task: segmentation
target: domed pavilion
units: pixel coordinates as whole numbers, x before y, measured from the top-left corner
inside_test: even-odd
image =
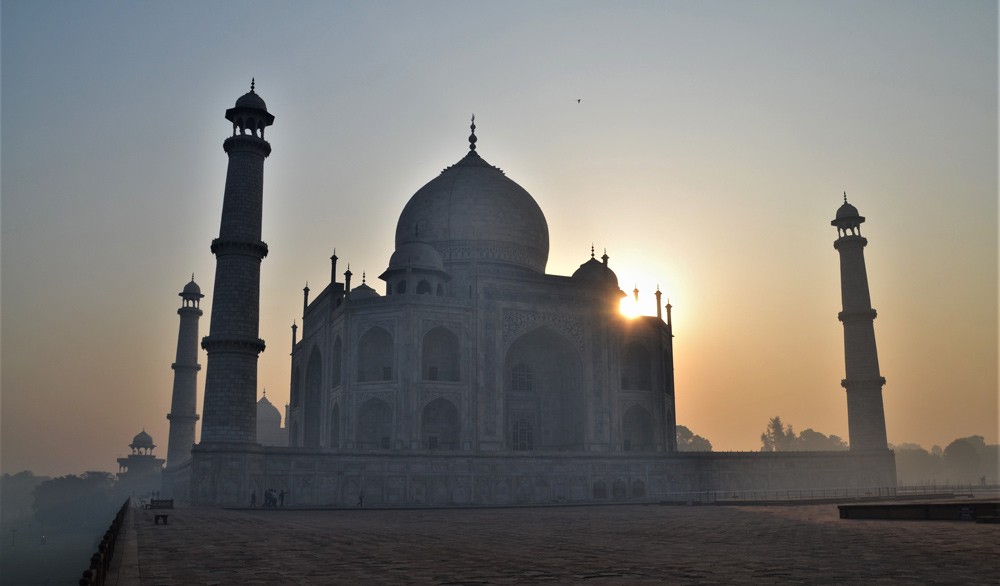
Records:
[[[605,255],[599,261],[592,255],[572,277],[545,274],[549,248],[548,224],[538,203],[525,189],[479,155],[474,123],[468,153],[414,193],[402,210],[396,226],[395,249],[381,275],[384,294],[365,283],[351,289],[349,270],[343,283],[332,281],[316,298],[306,301],[301,338],[293,344],[291,394],[288,418],[289,445],[332,453],[380,453],[424,458],[442,454],[530,454],[663,453],[675,450],[675,418],[671,369],[671,338],[668,325],[658,318],[625,319],[618,309],[623,293]]]

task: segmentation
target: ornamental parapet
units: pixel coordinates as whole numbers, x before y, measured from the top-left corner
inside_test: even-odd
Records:
[[[865,310],[861,310],[843,311],[838,313],[838,320],[845,323],[847,322],[870,321],[874,320],[877,316],[877,313],[875,309],[869,309]]]
[[[885,385],[886,381],[885,377],[879,377],[870,379],[850,380],[844,379],[840,382],[842,387],[849,391],[854,390],[861,390],[865,388],[870,388],[875,386],[880,387]]]
[[[186,370],[201,371],[201,365],[196,363],[194,364],[188,364],[172,363],[171,368],[176,371],[179,370]]]
[[[232,240],[224,240],[218,237],[212,241],[211,248],[211,252],[216,255],[225,254],[241,254],[254,257],[259,260],[267,256],[268,252],[268,245],[262,241],[252,242]]]
[[[271,151],[271,146],[267,141],[257,137],[246,135],[236,135],[226,139],[223,144],[224,150],[227,154],[233,151],[250,151],[259,153],[264,158],[268,157]]]
[[[196,421],[200,419],[200,416],[197,414],[175,414],[171,413],[167,414],[166,418],[171,421]]]
[[[426,294],[420,294],[407,292],[402,294],[395,294],[384,296],[361,299],[351,299],[348,304],[352,308],[364,306],[391,304],[403,304],[410,303],[428,305],[451,307],[468,307],[473,304],[466,299]]]
[[[261,339],[237,338],[227,338],[209,335],[203,338],[200,346],[208,352],[214,352],[219,351],[251,354],[255,356],[259,354],[265,350],[265,342]]]
[[[834,243],[834,248],[839,250],[841,247],[850,248],[864,248],[868,242],[866,238],[856,235],[849,235],[838,238]]]

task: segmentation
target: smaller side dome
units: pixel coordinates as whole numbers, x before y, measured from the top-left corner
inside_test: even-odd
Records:
[[[573,273],[572,278],[597,282],[605,282],[618,288],[618,280],[616,275],[608,266],[592,257],[591,259],[584,263]]]
[[[132,444],[130,444],[130,447],[137,448],[143,447],[144,448],[152,448],[156,446],[154,446],[152,437],[147,433],[143,429],[140,433],[134,436]]]
[[[271,423],[275,423],[280,426],[281,419],[281,415],[278,409],[264,396],[257,402],[257,418],[258,422]]]
[[[379,293],[365,283],[363,283],[351,290],[351,298],[355,300],[358,299],[364,299],[381,297]]]
[[[865,222],[865,218],[860,215],[856,207],[847,202],[847,197],[845,191],[844,196],[843,204],[838,208],[835,219],[831,221],[831,225],[837,227],[841,234],[841,236],[852,235],[860,236],[860,224]]]
[[[841,219],[859,217],[860,215],[856,207],[850,204],[845,202],[845,203],[841,205],[836,214],[836,219],[840,220]]]
[[[404,269],[409,268],[445,272],[442,255],[434,248],[428,244],[420,242],[408,242],[399,246],[390,258],[388,270]]]
[[[238,98],[235,104],[235,107],[240,108],[244,107],[247,108],[257,108],[262,110],[266,110],[266,103],[253,89],[239,98]]]
[[[198,300],[204,297],[200,290],[200,288],[195,282],[192,274],[192,280],[185,285],[179,295],[185,299],[190,300]]]

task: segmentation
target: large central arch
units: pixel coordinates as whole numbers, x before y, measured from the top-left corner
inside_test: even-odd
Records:
[[[583,370],[580,354],[571,342],[547,326],[542,326],[522,335],[513,342],[506,353],[504,374],[505,404],[505,442],[509,449],[538,451],[581,450],[585,448],[586,415],[581,374]]]

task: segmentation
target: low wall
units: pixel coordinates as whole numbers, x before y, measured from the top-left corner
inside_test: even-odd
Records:
[[[723,452],[650,454],[646,456],[631,454],[552,453],[502,454],[457,452],[389,453],[341,453],[298,448],[268,448],[244,445],[196,447],[188,471],[190,504],[205,506],[249,506],[251,494],[256,492],[258,505],[263,502],[263,490],[287,491],[285,506],[356,506],[363,491],[365,504],[397,506],[534,504],[563,502],[645,501],[668,497],[672,493],[710,491],[808,489],[895,486],[894,452]],[[182,481],[184,470],[179,469],[176,481]],[[181,500],[176,488],[173,498]]]
[[[191,468],[192,460],[189,460],[177,466],[166,468],[161,472],[161,481],[160,498],[165,499],[173,499],[176,505],[186,506],[191,504]]]

